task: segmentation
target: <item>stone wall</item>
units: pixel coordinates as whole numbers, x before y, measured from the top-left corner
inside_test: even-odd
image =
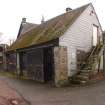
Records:
[[[68,70],[67,65],[68,67],[67,58],[67,48],[65,47],[60,47],[62,46],[58,47],[55,47],[54,50],[54,58],[55,72],[55,85],[58,87],[63,86],[68,84]]]

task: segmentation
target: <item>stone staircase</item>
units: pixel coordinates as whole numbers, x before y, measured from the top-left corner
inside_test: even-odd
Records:
[[[71,78],[71,82],[77,84],[83,84],[88,83],[91,79],[92,75],[94,74],[96,65],[99,64],[100,59],[103,52],[103,44],[101,43],[99,44],[93,48],[91,52],[87,58],[86,59],[86,60],[81,63],[81,68],[76,75],[75,75]]]

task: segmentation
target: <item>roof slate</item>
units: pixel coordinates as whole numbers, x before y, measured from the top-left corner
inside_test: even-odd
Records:
[[[34,24],[26,22],[26,23],[23,24],[23,28],[20,34],[22,35],[36,27],[37,27],[37,24]]]
[[[17,38],[21,37],[23,35],[27,32],[38,26],[38,24],[36,24],[25,22],[26,23],[21,23],[19,31]]]
[[[12,44],[8,50],[9,51],[18,49],[23,48],[30,47],[30,46],[39,44],[50,41],[51,40],[58,38],[63,35],[66,30],[70,27],[81,14],[90,4],[88,4],[86,5],[81,7],[70,11],[70,12],[65,13],[54,18],[49,20],[42,24],[41,24],[34,28],[24,33],[21,38],[17,38],[17,40]]]

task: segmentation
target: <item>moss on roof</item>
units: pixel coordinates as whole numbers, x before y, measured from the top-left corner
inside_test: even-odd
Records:
[[[10,47],[8,50],[9,51],[18,49],[23,48],[24,48],[34,45],[43,43],[54,39],[58,38],[62,35],[64,34],[64,33],[74,22],[86,8],[89,4],[84,6],[83,6],[79,8],[72,10],[69,12],[63,14],[47,21],[44,23],[39,25],[33,29],[25,33],[26,34],[16,40]]]

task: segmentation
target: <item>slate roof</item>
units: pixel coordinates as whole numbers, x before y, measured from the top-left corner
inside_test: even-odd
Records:
[[[38,24],[28,23],[30,22],[24,22],[26,23],[21,23],[19,31],[17,38],[21,37],[23,35],[27,32],[38,26]]]
[[[76,9],[71,10],[71,11],[58,16],[45,22],[46,23],[41,24],[34,28],[29,31],[25,32],[23,36],[21,38],[17,38],[17,40],[12,44],[8,50],[9,51],[15,50],[17,49],[29,47],[33,45],[37,45],[42,43],[47,42],[54,39],[58,38],[63,35],[66,30],[70,27],[81,14],[90,4],[88,4],[86,5]]]
[[[23,24],[23,28],[20,34],[22,35],[31,30],[37,26],[37,24],[29,23],[27,22]]]

